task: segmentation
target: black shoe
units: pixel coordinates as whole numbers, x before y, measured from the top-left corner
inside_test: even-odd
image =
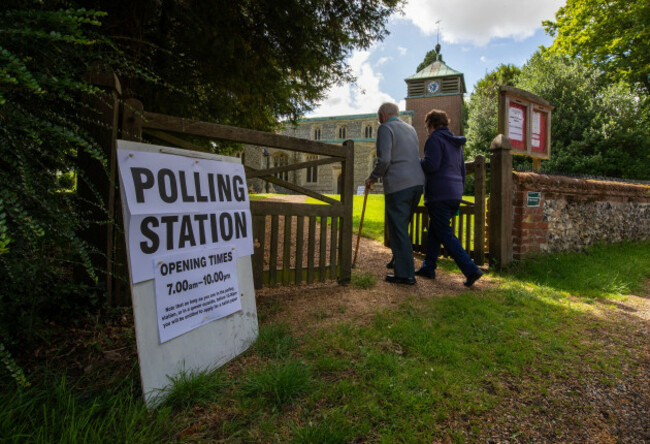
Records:
[[[390,261],[386,263],[386,268],[389,269],[394,269],[394,256]]]
[[[385,280],[390,283],[412,285],[416,284],[416,280],[414,277],[408,278],[401,277],[397,277],[391,274],[387,274],[389,275],[386,275]]]
[[[415,271],[415,275],[423,277],[430,279],[435,279],[436,273],[435,275],[435,270],[433,270],[422,267]]]
[[[483,276],[484,273],[479,269],[478,271],[474,273],[467,277],[466,281],[464,283],[465,286],[470,287],[479,279]]]

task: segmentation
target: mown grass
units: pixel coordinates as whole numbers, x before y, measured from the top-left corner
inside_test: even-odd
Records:
[[[650,272],[650,244],[646,242],[631,242],[615,245],[596,245],[577,255],[573,253],[554,253],[528,259],[511,267],[511,273],[520,280],[547,287],[575,295],[594,298],[599,297],[608,297],[640,292]]]
[[[604,384],[613,384],[624,366],[634,366],[639,350],[630,350],[592,333],[614,327],[606,316],[594,315],[594,300],[620,300],[630,293],[646,292],[650,272],[650,242],[593,247],[582,253],[555,254],[532,259],[499,276],[500,284],[489,289],[469,291],[454,297],[434,298],[405,297],[398,307],[378,313],[370,324],[335,323],[325,328],[303,329],[267,322],[261,326],[259,339],[244,356],[207,375],[190,374],[175,378],[169,400],[159,409],[147,414],[131,382],[90,393],[76,389],[64,381],[44,382],[24,391],[4,390],[0,395],[0,441],[7,442],[326,442],[471,442],[484,430],[483,415],[500,406],[507,397],[551,393],[557,381],[568,380],[579,385],[582,377],[597,378]],[[469,430],[455,427],[459,420],[469,424]],[[511,387],[514,380],[522,391],[513,394]],[[594,369],[586,376],[581,373],[585,366]],[[525,433],[517,438],[525,443]]]

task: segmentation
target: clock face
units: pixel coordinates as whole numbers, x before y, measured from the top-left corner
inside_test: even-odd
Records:
[[[428,82],[427,83],[426,87],[427,93],[432,94],[439,92],[440,86],[440,82],[437,80]]]

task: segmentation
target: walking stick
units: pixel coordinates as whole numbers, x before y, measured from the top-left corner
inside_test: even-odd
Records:
[[[354,258],[352,264],[352,268],[356,267],[355,266],[359,249],[360,239],[362,231],[363,224],[368,194],[370,189],[367,185],[365,188],[363,205],[360,220],[359,232],[358,233],[355,253]]]

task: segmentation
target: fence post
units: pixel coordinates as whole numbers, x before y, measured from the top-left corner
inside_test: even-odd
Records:
[[[115,227],[115,233],[113,237],[113,248],[112,252],[113,260],[113,277],[112,281],[113,293],[113,305],[129,305],[131,301],[131,297],[128,273],[126,243],[123,229],[124,228],[119,180],[115,180],[114,191],[113,205],[115,209],[114,213]],[[129,99],[123,102],[121,123],[119,137],[126,140],[141,141],[142,129],[142,116],[143,106],[141,102],[135,99]]]
[[[489,239],[490,265],[498,269],[506,266],[513,261],[513,241],[512,237],[513,223],[513,216],[512,195],[513,191],[512,176],[512,164],[511,145],[509,139],[502,134],[498,134],[491,143],[490,170],[491,174],[490,189]]]
[[[475,168],[474,173],[475,218],[474,229],[474,260],[477,265],[482,265],[485,261],[485,244],[484,240],[485,236],[486,192],[486,166],[485,155],[477,155],[474,161]]]
[[[101,94],[86,94],[83,100],[89,107],[83,127],[100,148],[107,162],[107,168],[85,151],[79,152],[79,168],[86,180],[78,180],[77,193],[80,203],[80,213],[90,221],[90,226],[79,235],[96,251],[90,255],[94,268],[102,273],[106,290],[107,303],[111,304],[113,295],[112,279],[113,267],[113,258],[111,253],[113,249],[114,209],[112,205],[116,170],[115,144],[119,117],[119,102],[122,94],[120,81],[110,68],[98,65],[91,68],[84,78],[90,84],[101,89]],[[76,279],[85,280],[85,272],[76,269]]]
[[[343,145],[346,151],[346,155],[345,159],[342,163],[342,194],[341,201],[344,207],[344,215],[342,219],[340,238],[340,269],[339,284],[348,284],[351,280],[352,250],[352,237],[353,225],[352,217],[353,213],[354,183],[354,142],[351,140],[346,140]]]
[[[125,140],[141,142],[142,138],[142,126],[143,104],[139,100],[131,98],[125,101],[122,119],[120,138]]]

